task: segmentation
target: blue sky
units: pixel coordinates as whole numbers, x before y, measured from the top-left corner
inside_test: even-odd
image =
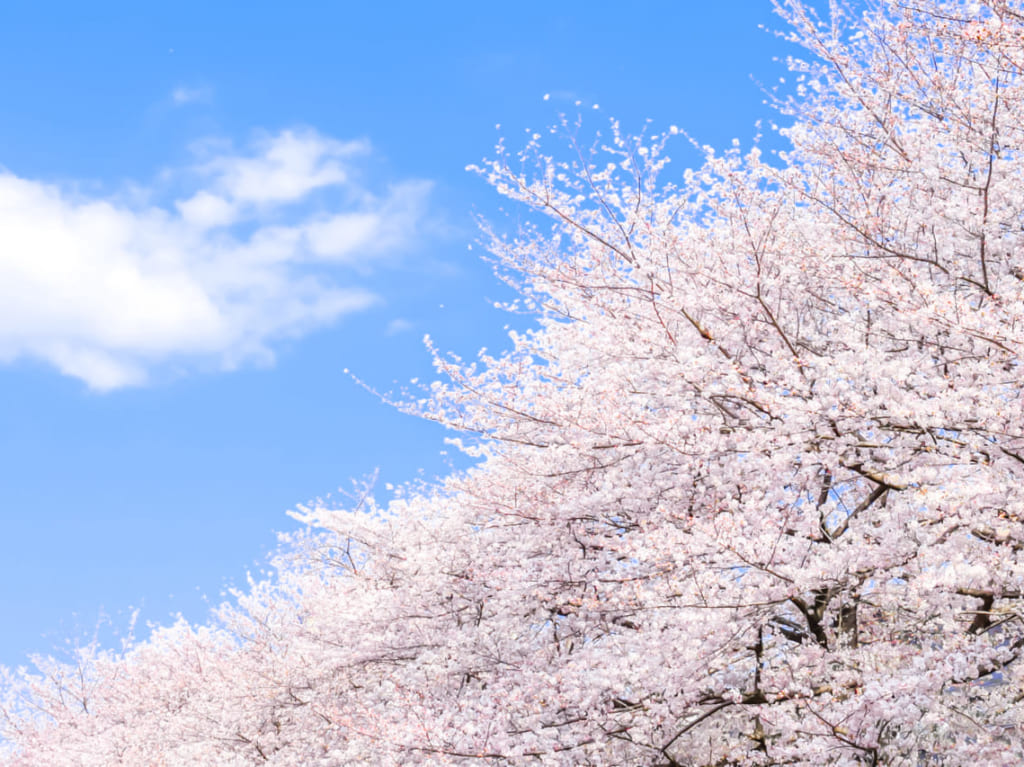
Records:
[[[507,324],[524,324],[490,307],[506,290],[466,246],[476,240],[474,214],[500,219],[500,198],[464,167],[489,155],[499,136],[515,149],[526,134],[582,110],[594,130],[616,116],[627,132],[678,125],[702,142],[724,147],[735,137],[748,144],[757,119],[770,116],[754,78],[769,84],[785,73],[772,58],[792,52],[758,25],[777,25],[767,0],[634,2],[390,3],[212,3],[4,3],[0,8],[0,425],[0,613],[0,663],[10,665],[88,637],[103,614],[122,626],[131,607],[140,607],[142,621],[167,622],[175,612],[200,621],[228,583],[242,581],[275,546],[274,532],[295,526],[284,512],[379,469],[379,486],[447,473],[443,430],[391,410],[354,383],[345,368],[379,390],[432,374],[422,335],[464,355],[504,346]],[[697,160],[681,139],[672,154],[677,172]]]

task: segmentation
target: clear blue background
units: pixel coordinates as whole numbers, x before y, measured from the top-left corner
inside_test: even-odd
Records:
[[[489,307],[506,292],[466,245],[476,239],[473,213],[496,216],[500,199],[464,166],[487,157],[500,134],[515,149],[529,130],[553,124],[559,112],[584,110],[589,128],[602,128],[612,115],[629,131],[678,125],[701,141],[725,148],[735,136],[748,146],[757,119],[771,117],[756,80],[772,84],[785,72],[772,58],[794,51],[757,25],[779,26],[767,0],[631,2],[356,2],[149,3],[100,1],[96,3],[6,2],[0,9],[0,164],[22,179],[80,183],[97,190],[154,179],[163,168],[187,162],[189,143],[211,135],[243,143],[254,131],[306,126],[338,139],[368,138],[373,144],[378,181],[421,177],[435,182],[430,205],[439,227],[395,263],[360,278],[386,301],[316,333],[276,346],[276,365],[196,375],[100,394],[38,362],[23,360],[0,368],[0,664],[17,665],[31,653],[89,637],[103,612],[122,626],[129,606],[142,607],[142,620],[167,621],[174,612],[201,621],[227,582],[240,581],[276,546],[273,532],[295,526],[284,511],[380,468],[380,485],[447,473],[442,429],[394,411],[351,382],[344,367],[380,389],[431,373],[422,335],[465,355],[504,346],[506,324],[524,322]],[[672,152],[676,174],[697,159],[681,138]],[[203,93],[195,102],[174,105],[171,93],[182,86]],[[387,334],[388,323],[399,316],[413,325],[408,332]]]

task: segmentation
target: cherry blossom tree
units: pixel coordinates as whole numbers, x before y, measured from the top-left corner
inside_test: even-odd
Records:
[[[470,363],[433,351],[440,381],[399,406],[464,433],[459,445],[479,463],[435,488],[409,489],[382,507],[366,492],[348,508],[303,507],[294,515],[312,531],[291,536],[271,581],[250,583],[210,626],[174,625],[116,653],[89,647],[73,665],[42,661],[33,672],[8,673],[3,689],[7,765],[324,765],[495,764],[608,765],[1014,765],[1024,763],[1024,496],[1024,7],[1019,0],[883,0],[859,16],[838,2],[824,21],[800,0],[780,0],[777,9],[807,58],[790,60],[794,91],[776,96],[790,150],[779,155],[706,149],[702,168],[672,176],[665,151],[674,134],[631,138],[613,129],[593,145],[579,146],[576,125],[562,123],[570,159],[547,157],[535,140],[476,169],[501,192],[537,214],[514,238],[487,231],[499,271],[522,295],[516,308],[537,314],[536,329],[511,336],[511,351]]]

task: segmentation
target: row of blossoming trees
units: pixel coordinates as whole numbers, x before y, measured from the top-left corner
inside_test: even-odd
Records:
[[[319,531],[295,538],[273,581],[255,584],[209,626],[175,625],[117,654],[90,649],[72,666],[42,661],[35,672],[7,676],[3,724],[10,765],[401,765],[422,764],[707,765],[1014,765],[1024,763],[1024,527],[1024,131],[1024,8],[1019,0],[883,2],[858,18],[836,7],[827,23],[793,0],[779,8],[808,59],[792,61],[794,94],[780,101],[792,150],[768,162],[756,152],[707,153],[705,167],[666,184],[665,139],[611,137],[563,164],[531,145],[480,169],[500,192],[546,216],[511,240],[495,237],[491,248],[538,318],[537,330],[513,337],[513,350],[469,365],[437,354],[444,379],[406,407],[466,433],[478,468],[379,508],[367,497],[354,509],[307,508],[296,515]]]

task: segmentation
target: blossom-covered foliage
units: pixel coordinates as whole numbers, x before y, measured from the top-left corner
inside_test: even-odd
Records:
[[[539,326],[512,338],[512,351],[471,364],[435,354],[443,379],[403,407],[467,433],[465,449],[480,462],[432,491],[406,494],[382,508],[366,496],[353,509],[303,508],[296,515],[319,531],[295,538],[272,581],[253,584],[208,627],[172,626],[120,653],[85,650],[77,665],[46,664],[6,678],[3,727],[10,765],[408,765],[414,764],[687,765],[1014,765],[1024,763],[1024,495],[1024,8],[1019,0],[885,0],[859,18],[837,5],[823,22],[797,0],[778,6],[808,59],[790,61],[795,92],[779,100],[792,150],[773,159],[733,148],[668,184],[666,136],[627,138],[617,130],[565,163],[544,155],[536,142],[477,169],[502,193],[540,214],[512,240],[494,236],[490,249]]]

